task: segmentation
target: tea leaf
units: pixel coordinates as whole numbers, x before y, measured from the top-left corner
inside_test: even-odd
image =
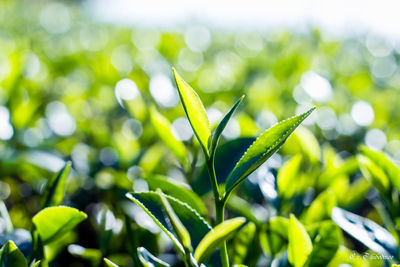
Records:
[[[195,91],[184,81],[173,67],[173,71],[179,94],[184,110],[187,116],[196,136],[207,157],[209,154],[208,150],[211,133],[209,121],[207,116],[206,111],[199,97]]]
[[[180,162],[184,163],[187,161],[186,154],[186,149],[184,145],[181,141],[177,140],[172,132],[173,130],[169,121],[161,114],[157,110],[153,105],[150,110],[150,119],[152,123],[157,134],[162,141],[176,156],[180,161]]]
[[[260,135],[248,149],[236,165],[232,172],[230,173],[225,186],[227,195],[229,196],[230,192],[263,163],[278,150],[290,135],[296,128],[315,108],[311,108],[310,110],[302,114],[283,121],[270,128]]]
[[[58,238],[67,232],[73,229],[74,227],[87,218],[86,214],[74,208],[63,206],[58,206],[56,207],[52,207],[46,208],[42,210],[33,217],[32,221],[36,228],[36,230],[40,236],[42,243],[46,244]]]
[[[282,166],[278,172],[277,177],[277,181],[278,191],[280,196],[285,199],[290,199],[294,194],[296,190],[296,185],[297,185],[295,181],[297,180],[299,176],[299,172],[302,160],[302,156],[300,155],[296,155],[288,161]]]
[[[143,247],[139,247],[138,249],[137,247],[137,251],[140,262],[145,266],[143,267],[168,267],[171,266],[167,263],[166,263],[154,256],[148,251]]]
[[[312,267],[323,266],[327,266],[334,256],[339,248],[340,241],[341,235],[339,227],[331,221],[323,221],[307,227],[307,231],[310,237],[313,241],[313,248],[312,252],[310,256],[310,261],[309,266]]]
[[[365,146],[361,146],[360,149],[362,155],[369,158],[371,161],[383,170],[395,188],[399,191],[400,191],[400,167],[388,156],[385,153],[371,150]]]
[[[15,267],[28,267],[27,262],[23,254],[22,253],[14,243],[14,242],[10,240],[1,248],[0,253],[0,266],[2,267],[6,267],[10,266]]]
[[[233,239],[231,255],[230,259],[231,259],[232,264],[236,264],[235,263],[239,264],[244,262],[246,258],[246,257],[253,248],[252,245],[255,242],[256,226],[253,222],[249,222],[241,229],[239,231],[235,236]]]
[[[384,228],[374,222],[373,221],[355,214],[347,211],[336,206],[332,211],[332,220],[342,229],[354,238],[359,241],[372,250],[382,255],[398,257],[398,247],[396,241],[392,235]]]
[[[221,244],[229,238],[233,232],[237,230],[245,221],[245,218],[241,217],[238,217],[233,219],[227,220],[218,225],[205,236],[201,241],[197,247],[194,254],[195,259],[200,263],[204,262],[217,248],[221,246]]]
[[[208,212],[207,211],[201,199],[191,190],[180,185],[176,180],[160,175],[153,175],[145,179],[148,185],[151,190],[155,190],[159,188],[166,194],[170,195],[183,202],[188,204],[191,207],[196,210],[199,214],[204,215]]]
[[[300,267],[304,266],[308,259],[312,251],[312,244],[311,240],[304,227],[297,219],[294,215],[290,215],[288,230],[288,241],[289,239],[288,248],[288,258],[290,263],[295,267]]]
[[[47,183],[43,193],[43,202],[42,206],[45,207],[56,206],[61,204],[64,196],[65,189],[66,183],[71,167],[71,163],[72,162],[68,161],[63,168],[52,176]]]
[[[234,105],[231,109],[224,117],[218,125],[212,137],[211,146],[210,148],[211,154],[215,154],[215,151],[218,144],[219,139],[222,133],[235,111],[238,107],[244,98],[244,94]]]
[[[192,251],[191,240],[190,236],[187,230],[178,217],[175,213],[165,196],[159,188],[157,191],[158,195],[159,194],[161,201],[163,207],[171,224],[174,231],[185,250],[185,253],[189,253]]]
[[[326,219],[330,219],[332,210],[336,205],[336,200],[335,196],[332,191],[328,190],[329,191],[325,191],[318,195],[318,196],[312,203],[308,209],[305,218],[305,223],[308,224]]]
[[[108,259],[106,258],[103,259],[106,266],[109,267],[119,267],[119,266]]]
[[[263,251],[267,254],[275,255],[279,253],[284,249],[287,244],[288,238],[288,233],[289,219],[284,217],[278,216],[270,219],[260,233],[260,240]]]
[[[363,174],[368,181],[382,194],[386,194],[388,191],[390,186],[390,182],[389,179],[382,168],[378,167],[370,158],[360,155],[357,158],[360,165],[360,168]]]
[[[173,229],[167,221],[160,197],[156,192],[148,191],[149,192],[133,193],[129,193],[125,196],[140,206],[152,219],[170,238],[180,252],[185,253],[182,245],[178,240],[173,233]],[[185,228],[189,230],[191,237],[192,247],[196,247],[200,241],[212,228],[196,211],[187,204],[171,196],[164,194],[176,214],[183,224]]]

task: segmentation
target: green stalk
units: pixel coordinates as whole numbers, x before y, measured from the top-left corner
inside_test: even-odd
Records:
[[[224,220],[225,199],[221,197],[218,188],[218,184],[215,171],[214,162],[214,157],[213,152],[209,159],[207,159],[207,166],[212,186],[214,196],[216,213],[216,223],[217,225],[223,222]],[[225,241],[221,247],[220,246],[220,251],[222,266],[225,267],[229,267],[229,260],[226,243]]]

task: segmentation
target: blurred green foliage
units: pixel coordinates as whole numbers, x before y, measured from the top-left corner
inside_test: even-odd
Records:
[[[222,117],[242,95],[246,97],[223,133],[220,146],[216,152],[217,178],[225,178],[256,135],[280,120],[307,110],[314,105],[318,108],[289,139],[282,149],[249,178],[229,201],[227,215],[242,215],[250,221],[232,240],[231,259],[254,266],[254,259],[260,258],[259,264],[270,264],[274,259],[284,266],[287,262],[287,217],[293,213],[304,225],[313,242],[318,237],[322,245],[339,250],[335,255],[320,253],[310,263],[324,262],[324,256],[333,257],[330,267],[344,262],[353,266],[381,266],[382,259],[364,260],[361,254],[373,250],[355,239],[338,231],[330,220],[332,208],[337,206],[368,218],[383,226],[399,241],[400,225],[397,165],[386,162],[387,154],[396,161],[400,160],[400,95],[399,46],[369,35],[362,35],[351,38],[332,37],[311,28],[307,32],[281,31],[225,31],[192,25],[175,30],[146,29],[115,26],[94,21],[74,3],[66,2],[1,0],[0,5],[0,197],[6,204],[14,229],[31,229],[31,218],[43,207],[41,196],[48,180],[70,160],[73,168],[66,182],[66,192],[62,203],[85,212],[89,216],[75,231],[62,236],[57,244],[45,247],[46,257],[59,266],[99,266],[102,256],[121,266],[140,266],[141,259],[153,254],[172,265],[179,264],[171,245],[140,209],[125,198],[125,192],[160,188],[166,193],[189,204],[209,221],[213,223],[212,194],[199,144],[194,137],[179,101],[170,66],[175,67],[186,81],[196,90],[203,102],[213,131]],[[7,220],[0,208],[0,233],[7,232]],[[364,146],[361,155],[358,148],[361,144],[387,153],[374,156]],[[240,239],[254,238],[254,250],[248,251]],[[383,246],[398,259],[398,252]],[[138,257],[137,247],[146,247]],[[333,234],[334,243],[326,242]]]

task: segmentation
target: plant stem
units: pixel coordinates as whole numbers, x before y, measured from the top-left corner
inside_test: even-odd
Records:
[[[217,225],[223,222],[224,220],[225,198],[221,197],[219,192],[217,179],[216,176],[214,164],[214,155],[212,154],[208,160],[207,158],[207,166],[212,187],[214,195],[215,206],[216,212],[216,223]],[[229,267],[229,259],[227,251],[226,243],[225,241],[221,247],[220,246],[220,251],[222,266],[225,267]]]

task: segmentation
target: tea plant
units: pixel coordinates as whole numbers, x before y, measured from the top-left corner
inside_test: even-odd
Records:
[[[211,255],[219,248],[220,252],[220,260],[223,267],[230,266],[226,241],[247,221],[242,217],[225,220],[225,207],[230,197],[241,183],[279,149],[291,134],[300,124],[315,108],[313,108],[302,114],[278,123],[264,132],[250,145],[227,177],[222,177],[224,182],[218,182],[215,169],[215,156],[221,134],[244,97],[241,97],[220,122],[213,133],[211,133],[209,121],[204,107],[198,95],[180,76],[173,68],[174,74],[180,98],[183,108],[202,150],[207,167],[214,198],[215,218],[215,225],[213,229],[199,213],[188,204],[172,196],[164,194],[161,190],[136,193],[128,193],[127,197],[140,206],[168,236],[172,241],[177,252],[187,266],[197,266],[204,263],[208,263]],[[291,246],[289,252],[289,261],[296,266],[303,266],[312,250],[311,241],[303,226],[292,214],[289,225],[289,238]],[[162,138],[172,149],[177,141],[169,132],[168,127],[164,127],[164,131],[158,131]],[[156,125],[168,125],[164,118],[154,110],[152,118]],[[175,153],[180,159],[184,160],[179,151],[184,149],[174,149]],[[139,249],[139,255],[148,254],[147,250]],[[154,256],[140,257],[143,263],[147,257],[154,260]],[[194,231],[187,231],[186,227]]]
[[[0,215],[6,223],[6,231],[1,235],[0,240],[2,247],[0,251],[0,266],[6,266],[25,267],[32,266],[36,267],[43,266],[47,266],[48,258],[47,254],[55,254],[59,247],[65,245],[66,240],[68,243],[68,233],[80,223],[87,218],[86,214],[74,208],[60,205],[63,199],[66,181],[72,164],[69,162],[61,170],[48,180],[42,196],[42,208],[32,219],[32,224],[30,233],[24,229],[14,229],[6,208],[3,202],[0,203]]]

